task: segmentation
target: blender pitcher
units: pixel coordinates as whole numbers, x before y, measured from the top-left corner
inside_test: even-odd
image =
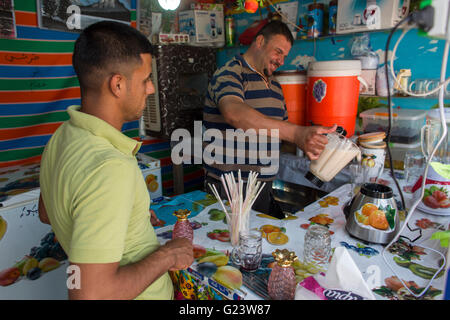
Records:
[[[337,173],[341,171],[354,157],[358,157],[358,163],[361,157],[361,152],[359,148],[356,144],[339,133],[334,132],[326,135],[328,139],[328,142],[325,147],[319,158],[311,161],[310,168],[304,177],[320,188],[324,183],[329,181],[335,177]]]

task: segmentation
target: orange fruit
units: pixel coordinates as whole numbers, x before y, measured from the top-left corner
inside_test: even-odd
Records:
[[[327,207],[328,207],[328,203],[325,201],[319,201],[319,205],[324,208]]]
[[[267,239],[270,244],[277,245],[282,245],[287,243],[289,239],[287,235],[282,232],[273,232],[267,235]]]
[[[369,224],[373,227],[377,229],[384,230],[386,230],[389,226],[388,222],[385,215],[385,212],[381,210],[377,210],[373,212],[372,212],[369,217]]]
[[[332,204],[334,205],[338,203],[339,202],[339,198],[331,196],[329,196],[324,199],[328,204]]]
[[[261,231],[262,237],[267,239],[267,235],[273,232],[279,232],[282,230],[278,227],[273,225],[267,224],[269,225],[265,225],[261,226],[259,230]]]
[[[365,203],[361,209],[361,213],[364,215],[369,217],[371,214],[373,212],[379,209],[378,208],[375,204],[370,203]]]
[[[157,191],[159,185],[157,181],[156,180],[153,180],[148,184],[148,188],[150,192],[154,192]]]
[[[330,218],[329,217],[327,214],[319,214],[309,219],[309,221],[313,222],[317,224],[326,225],[330,224],[334,222],[334,220]]]

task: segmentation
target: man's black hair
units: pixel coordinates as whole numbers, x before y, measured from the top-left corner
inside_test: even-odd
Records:
[[[280,20],[274,20],[264,25],[264,27],[260,29],[258,33],[256,34],[255,39],[260,35],[264,35],[264,39],[269,40],[272,36],[277,35],[283,35],[291,44],[292,46],[294,43],[294,39],[290,30],[289,29],[287,25]]]
[[[134,28],[126,24],[112,21],[102,21],[93,24],[84,29],[76,41],[72,59],[72,63],[79,80],[81,88],[98,88],[105,77],[117,73],[130,71],[132,70],[123,71],[123,64],[136,64],[140,65],[142,61],[140,54],[153,54],[153,49],[149,40],[140,32]]]

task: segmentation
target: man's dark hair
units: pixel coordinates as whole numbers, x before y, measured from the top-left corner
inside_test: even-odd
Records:
[[[264,35],[264,39],[269,40],[272,36],[277,35],[283,35],[291,44],[292,46],[294,43],[294,39],[291,32],[287,26],[286,24],[279,20],[274,20],[264,25],[264,27],[259,30],[255,37],[255,39],[260,35]]]
[[[98,89],[106,77],[119,73],[126,74],[132,71],[129,66],[134,64],[139,65],[143,62],[139,54],[153,54],[153,49],[151,43],[144,35],[134,28],[123,23],[111,21],[103,21],[93,24],[84,29],[76,41],[72,59],[72,63],[79,80],[81,89],[86,88]]]

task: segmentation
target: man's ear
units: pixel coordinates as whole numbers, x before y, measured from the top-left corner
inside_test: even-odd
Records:
[[[264,36],[260,34],[260,35],[257,36],[256,40],[256,44],[258,48],[261,48],[264,44],[264,40],[265,42]]]
[[[123,75],[119,74],[115,74],[110,77],[109,84],[109,89],[113,95],[117,97],[121,97],[124,93],[126,90],[126,79]]]

